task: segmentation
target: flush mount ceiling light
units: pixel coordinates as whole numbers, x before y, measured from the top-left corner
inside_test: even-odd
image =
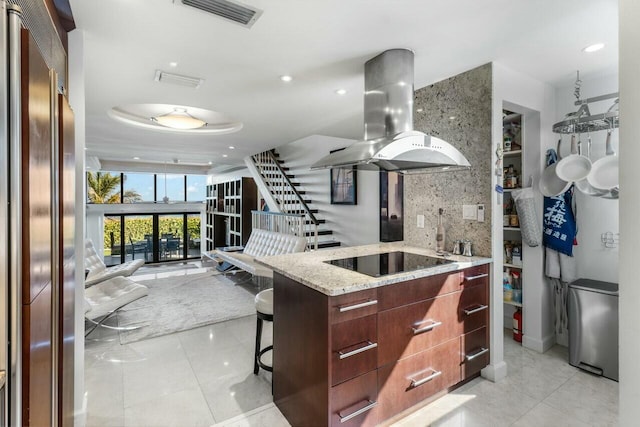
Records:
[[[175,129],[184,130],[189,130],[201,128],[207,125],[205,121],[192,116],[183,108],[175,108],[172,112],[156,117],[151,117],[151,120],[156,122],[163,126]]]
[[[604,43],[597,43],[588,46],[582,49],[584,53],[592,53],[600,50],[604,48]]]
[[[225,134],[239,131],[243,126],[242,122],[237,122],[220,113],[205,109],[187,106],[163,104],[132,104],[128,105],[115,107],[107,113],[113,119],[129,125],[158,131],[197,134]]]
[[[280,80],[284,82],[291,82],[293,79],[293,77],[289,75],[282,75],[281,77],[280,75]]]

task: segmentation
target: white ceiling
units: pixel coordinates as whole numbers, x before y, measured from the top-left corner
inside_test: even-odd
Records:
[[[87,151],[103,160],[130,161],[135,155],[140,161],[193,163],[240,164],[245,156],[315,134],[356,139],[363,135],[363,63],[388,48],[407,47],[415,51],[415,85],[416,89],[494,60],[556,86],[572,82],[577,68],[583,76],[617,72],[618,0],[244,0],[265,12],[250,30],[212,15],[183,5],[180,0],[70,0],[78,29],[84,30]],[[186,105],[218,111],[244,123],[242,131],[230,135],[210,136],[165,134],[127,126],[107,117],[107,111],[114,106],[139,103],[158,103]],[[198,90],[153,81],[156,68],[206,79]],[[607,44],[604,50],[585,55],[580,49],[597,41]],[[295,81],[283,84],[278,76],[291,73]],[[344,97],[334,94],[339,87],[349,91]],[[178,62],[174,69],[168,63]]]

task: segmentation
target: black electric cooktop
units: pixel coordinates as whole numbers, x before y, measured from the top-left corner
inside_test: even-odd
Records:
[[[444,259],[415,254],[406,252],[397,251],[393,252],[325,261],[326,263],[368,275],[374,277],[379,277],[387,275],[423,269],[445,264],[452,263],[453,261]]]

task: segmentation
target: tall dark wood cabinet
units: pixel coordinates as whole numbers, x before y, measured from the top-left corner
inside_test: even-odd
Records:
[[[22,279],[23,286],[22,359],[22,423],[26,426],[46,426],[51,424],[53,395],[52,390],[53,367],[52,362],[52,204],[51,196],[52,190],[51,172],[52,168],[51,97],[49,70],[33,38],[27,30],[22,30]]]

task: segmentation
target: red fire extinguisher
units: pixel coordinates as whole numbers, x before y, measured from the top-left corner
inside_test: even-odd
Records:
[[[522,342],[523,333],[522,320],[522,312],[519,307],[515,313],[514,312],[513,319],[513,339],[518,342]]]

